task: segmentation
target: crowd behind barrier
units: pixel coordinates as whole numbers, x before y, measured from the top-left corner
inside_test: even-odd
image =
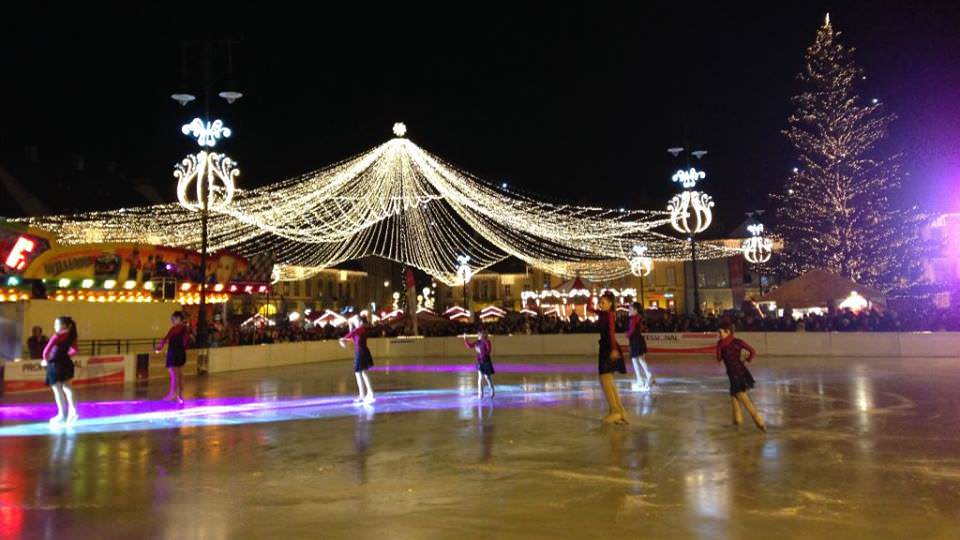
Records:
[[[645,314],[645,327],[648,332],[666,333],[687,332],[715,332],[723,319],[730,319],[738,331],[761,332],[904,332],[927,331],[960,331],[960,309],[915,308],[909,311],[881,310],[874,309],[857,312],[846,310],[833,310],[819,314],[807,314],[797,318],[788,310],[779,315],[761,313],[759,309],[733,310],[720,314],[710,314],[701,316],[650,311]],[[458,321],[433,322],[420,325],[419,334],[428,337],[454,336],[474,332],[482,325],[490,334],[548,334],[597,333],[595,322],[580,319],[562,320],[555,317],[525,317],[512,315],[495,322],[473,323]],[[326,326],[308,327],[302,324],[284,324],[276,326],[222,325],[218,323],[212,328],[210,341],[212,346],[228,346],[338,339],[347,333],[346,326]],[[368,337],[397,337],[410,334],[410,328],[401,324],[381,323],[369,325]],[[628,324],[628,314],[620,312],[617,321],[618,331],[625,331]]]

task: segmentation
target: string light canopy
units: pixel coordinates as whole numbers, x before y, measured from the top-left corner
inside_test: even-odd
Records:
[[[238,174],[235,163],[224,155],[202,150],[177,166],[178,195],[189,204],[174,203],[19,220],[57,233],[62,244],[75,244],[107,241],[161,244],[197,250],[201,243],[200,213],[193,210],[203,203],[199,197],[186,199],[192,182],[206,179],[209,193],[209,250],[229,249],[247,256],[270,251],[278,262],[272,274],[276,281],[303,280],[333,265],[368,256],[378,256],[418,268],[450,286],[461,284],[458,256],[469,256],[471,272],[477,272],[511,255],[554,275],[604,281],[631,274],[622,245],[644,244],[649,258],[660,260],[686,260],[689,252],[687,242],[652,230],[672,222],[667,211],[611,209],[540,201],[512,189],[507,191],[461,170],[426,151],[406,137],[407,127],[399,122],[392,127],[396,137],[364,153],[319,170],[260,188],[241,189],[233,184]],[[184,131],[213,146],[219,136],[226,137],[225,125],[191,123]],[[704,246],[699,258],[722,258],[736,252],[720,246]]]

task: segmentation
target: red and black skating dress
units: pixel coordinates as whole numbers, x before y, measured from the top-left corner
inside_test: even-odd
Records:
[[[749,354],[745,362],[750,362],[756,356],[756,351],[749,344],[731,335],[718,341],[717,348],[717,360],[724,363],[730,384],[730,395],[733,396],[739,393],[744,392],[754,387],[755,381],[742,359],[742,351],[746,350]]]
[[[640,315],[635,315],[630,317],[629,329],[626,333],[630,347],[630,358],[636,358],[644,356],[647,352],[647,345],[642,334],[644,324]]]
[[[495,372],[491,357],[492,345],[489,339],[484,339],[471,342],[465,339],[464,342],[467,348],[474,349],[476,353],[477,371],[485,375],[493,375]]]
[[[70,342],[70,333],[67,331],[61,331],[53,335],[48,342],[43,351],[42,357],[47,361],[45,384],[51,386],[54,384],[68,381],[75,377],[75,369],[71,356],[76,355],[75,343]]]
[[[598,366],[599,375],[616,372],[627,374],[624,358],[619,344],[616,339],[615,314],[611,311],[598,311],[599,343]],[[614,350],[619,352],[619,357],[615,359],[610,357]]]
[[[166,364],[167,368],[183,367],[186,362],[186,351],[189,341],[189,334],[186,324],[180,323],[172,326],[161,342],[160,347],[162,348],[165,343],[167,345]]]
[[[366,327],[361,325],[356,327],[343,338],[353,340],[355,354],[354,359],[354,372],[360,372],[365,371],[374,365],[372,356],[367,345],[367,331]]]

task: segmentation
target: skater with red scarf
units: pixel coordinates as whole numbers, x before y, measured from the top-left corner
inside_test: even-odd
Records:
[[[464,344],[469,349],[474,349],[476,353],[476,360],[478,387],[478,398],[482,400],[484,393],[483,386],[484,380],[490,388],[490,398],[495,397],[495,388],[492,381],[492,376],[495,372],[492,362],[491,355],[492,345],[490,341],[488,333],[485,329],[479,329],[477,336],[477,340],[472,342],[464,334]]]
[[[603,419],[604,423],[628,424],[626,412],[621,402],[614,378],[614,373],[626,373],[624,357],[616,338],[616,330],[615,326],[616,316],[615,308],[616,300],[611,291],[607,291],[600,297],[597,323],[599,331],[598,371],[602,389],[609,407],[609,412]]]
[[[743,350],[747,352],[746,362],[751,362],[757,352],[744,341],[734,337],[734,331],[732,323],[728,320],[723,320],[720,324],[718,333],[720,338],[717,345],[717,361],[725,365],[730,384],[730,392],[733,415],[733,424],[739,426],[743,420],[739,405],[743,405],[754,421],[759,430],[766,432],[765,422],[758,412],[747,394],[748,390],[754,387],[755,381],[746,366],[742,357]]]
[[[75,322],[68,316],[61,316],[54,320],[54,334],[50,339],[43,351],[42,356],[41,366],[46,368],[46,375],[45,382],[53,392],[57,408],[57,415],[48,420],[51,424],[58,425],[63,423],[72,424],[77,421],[78,416],[70,381],[73,379],[75,371],[73,361],[71,357],[77,354],[76,348],[78,336]]]
[[[365,316],[359,315],[356,327],[345,336],[339,340],[341,347],[345,347],[347,340],[353,340],[355,352],[354,363],[354,369],[358,390],[358,396],[353,402],[367,404],[375,402],[374,392],[368,375],[367,370],[374,365],[372,356],[367,345],[367,331],[366,327],[367,321]]]
[[[183,404],[183,380],[182,368],[186,362],[186,349],[189,344],[190,332],[184,321],[185,317],[184,313],[176,310],[171,316],[171,327],[166,335],[156,347],[155,352],[159,353],[167,345],[166,366],[170,376],[170,389],[164,400],[176,400],[179,404]]]

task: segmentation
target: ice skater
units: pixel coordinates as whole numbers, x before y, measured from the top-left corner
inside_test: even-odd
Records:
[[[484,380],[490,389],[490,398],[495,397],[495,388],[492,380],[492,376],[495,372],[491,357],[492,345],[486,330],[481,328],[477,334],[477,340],[472,342],[464,334],[464,343],[467,348],[476,350],[476,361],[478,388],[478,399],[482,399],[484,395]]]
[[[358,390],[358,396],[353,402],[358,403],[375,403],[374,391],[367,370],[374,365],[372,356],[367,345],[367,321],[365,315],[360,315],[357,319],[357,325],[345,336],[339,339],[340,346],[345,348],[347,340],[352,340],[354,345],[354,369]]]
[[[186,349],[189,343],[190,333],[185,321],[185,317],[182,311],[175,311],[171,316],[171,327],[166,335],[156,347],[155,352],[159,353],[167,345],[166,364],[170,378],[170,384],[169,391],[164,400],[176,400],[179,404],[183,405],[183,381],[182,368],[186,362]]]
[[[639,302],[635,302],[631,305],[629,326],[626,336],[629,340],[630,354],[637,383],[635,388],[645,392],[650,390],[652,385],[655,381],[645,361],[645,355],[647,352],[647,347],[643,332],[645,330],[643,316],[643,310],[642,306]]]
[[[78,417],[76,406],[70,381],[74,378],[75,370],[74,365],[71,357],[77,354],[76,348],[78,335],[75,323],[69,316],[61,316],[54,320],[54,333],[43,350],[41,366],[46,368],[45,384],[51,387],[57,407],[57,414],[48,421],[55,425],[76,423]]]
[[[733,416],[733,425],[739,426],[743,420],[739,405],[743,405],[754,421],[757,428],[766,433],[765,423],[746,393],[754,387],[755,381],[746,366],[742,357],[743,350],[748,353],[745,362],[751,362],[757,352],[744,341],[734,337],[734,331],[733,324],[728,320],[722,320],[719,326],[719,340],[717,346],[717,361],[725,365],[730,385],[730,392]]]
[[[607,402],[609,406],[609,412],[603,419],[603,423],[613,423],[624,424],[628,423],[626,412],[621,402],[614,378],[614,373],[627,373],[623,355],[616,338],[616,327],[615,296],[609,291],[605,291],[599,301],[598,322],[599,332],[598,371],[601,385]]]

